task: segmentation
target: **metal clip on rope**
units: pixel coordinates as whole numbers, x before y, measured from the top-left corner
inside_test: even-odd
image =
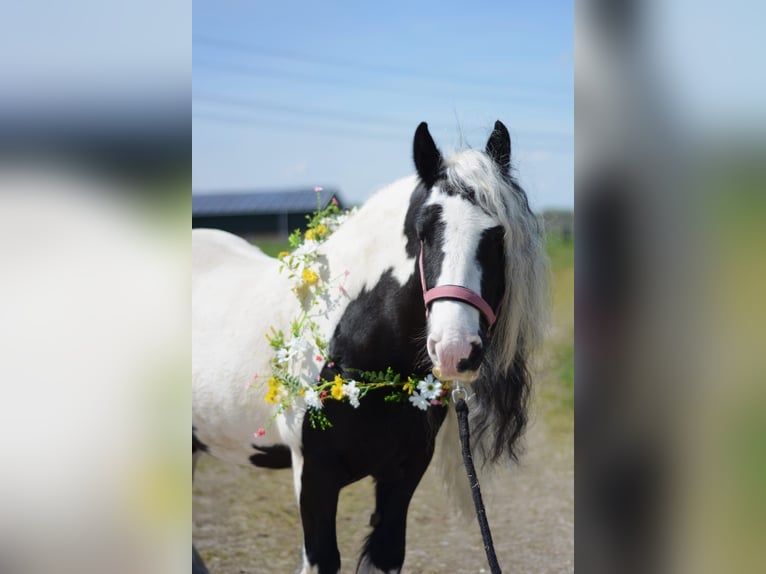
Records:
[[[451,394],[453,403],[456,404],[459,400],[463,400],[467,402],[469,399],[468,395],[461,382],[459,381],[453,381],[454,387]]]
[[[467,402],[470,397],[460,381],[453,381],[452,399],[455,406],[458,421],[459,433],[464,464],[466,468],[468,479],[487,558],[491,574],[501,574],[501,570],[496,556],[489,526],[482,498],[479,484],[470,449],[470,431],[468,425],[468,407]]]

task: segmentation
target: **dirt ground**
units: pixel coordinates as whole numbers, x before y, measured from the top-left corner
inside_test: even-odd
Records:
[[[573,419],[571,406],[566,406],[559,388],[553,379],[544,376],[538,379],[526,441],[527,448],[520,465],[500,470],[491,483],[481,484],[499,561],[504,573],[556,573],[573,572],[574,531],[574,486]],[[244,574],[293,572],[300,566],[302,537],[298,507],[293,494],[291,470],[274,471],[234,466],[205,456],[199,461],[193,489],[193,540],[212,574]],[[489,572],[475,517],[462,518],[453,513],[433,466],[426,474],[413,499],[408,516],[407,551],[403,572],[407,574]],[[369,531],[368,524],[374,501],[372,480],[366,479],[348,487],[341,493],[337,523],[343,572],[353,572],[361,543]]]

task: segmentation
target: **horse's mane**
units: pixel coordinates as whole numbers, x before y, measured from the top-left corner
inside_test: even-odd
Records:
[[[489,461],[496,461],[504,454],[514,459],[517,455],[516,444],[525,427],[529,381],[527,363],[531,352],[539,345],[546,320],[547,284],[547,262],[544,252],[542,224],[530,210],[526,195],[514,178],[501,172],[493,160],[485,152],[468,149],[451,154],[444,158],[442,167],[447,186],[472,192],[472,199],[484,210],[498,219],[505,230],[506,265],[505,274],[506,289],[500,311],[478,379],[472,385],[477,400],[471,404],[472,433],[477,452]],[[402,226],[411,195],[418,187],[418,180],[411,177],[400,180],[378,192],[330,238],[334,252],[344,251],[356,253],[360,248],[359,239],[352,241],[348,238],[360,229],[367,230],[360,237],[367,237],[371,245],[365,245],[367,266],[377,269],[385,268],[395,261],[368,261],[380,246],[380,239],[369,232],[379,226],[380,220],[389,220],[393,225],[396,214],[400,214]],[[414,258],[406,256],[400,271],[410,275],[414,270]],[[352,277],[360,282],[357,287],[349,286],[349,293],[355,293],[368,283],[361,278],[365,275],[355,271]],[[395,244],[389,232],[385,245],[393,249]],[[405,250],[406,238],[402,235],[401,249]]]
[[[517,454],[513,446],[525,427],[529,379],[527,364],[528,356],[541,342],[546,321],[548,268],[545,254],[542,224],[530,210],[526,195],[514,178],[501,173],[492,159],[484,152],[469,149],[458,152],[445,158],[444,167],[447,183],[459,189],[471,189],[479,206],[499,219],[505,230],[506,267],[505,274],[506,289],[500,312],[480,376],[474,385],[479,408],[473,408],[474,434],[479,451],[489,460],[496,460],[504,453],[515,459]]]

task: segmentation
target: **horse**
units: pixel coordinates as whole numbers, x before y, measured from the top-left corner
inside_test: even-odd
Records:
[[[392,401],[386,388],[372,388],[359,400],[318,400],[312,382],[354,377],[359,371],[395,373],[412,381],[444,381],[443,398],[449,381],[465,383],[471,394],[472,449],[482,465],[518,459],[519,441],[525,427],[530,384],[529,359],[541,340],[545,313],[547,270],[541,225],[511,170],[511,142],[507,128],[497,120],[484,150],[464,149],[445,156],[439,151],[424,121],[416,129],[413,142],[415,173],[378,191],[320,244],[312,244],[313,256],[322,266],[312,278],[328,286],[312,304],[316,341],[326,341],[327,357],[319,356],[311,343],[289,358],[302,390],[288,409],[276,403],[270,387],[274,368],[274,333],[288,331],[306,308],[283,264],[240,238],[218,230],[193,229],[192,315],[193,319],[193,470],[201,453],[261,468],[292,468],[303,531],[302,572],[337,573],[341,565],[335,521],[339,492],[344,487],[369,475],[375,480],[375,508],[356,572],[400,572],[404,561],[408,505],[436,450],[442,455],[448,487],[459,487],[459,447],[454,417],[445,400],[424,401],[416,390],[408,400]],[[321,409],[329,425],[315,425],[310,404]],[[208,571],[193,545],[194,572]]]

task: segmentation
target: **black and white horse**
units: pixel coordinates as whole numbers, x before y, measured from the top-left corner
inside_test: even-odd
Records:
[[[529,380],[527,358],[541,339],[547,269],[540,227],[521,188],[510,174],[510,139],[506,127],[497,121],[484,151],[467,149],[443,158],[423,122],[414,136],[414,159],[417,176],[402,179],[379,191],[318,247],[326,282],[343,275],[342,297],[319,314],[318,324],[329,345],[330,361],[318,363],[309,348],[298,362],[299,376],[310,381],[356,370],[393,372],[424,377],[433,371],[442,381],[459,380],[467,383],[474,399],[470,402],[474,452],[488,463],[517,456],[517,441],[525,426]],[[455,422],[447,407],[414,408],[409,402],[385,402],[382,392],[370,391],[355,409],[347,402],[327,401],[324,411],[334,426],[325,430],[312,428],[303,402],[274,416],[276,407],[264,400],[274,352],[264,335],[273,327],[286,330],[301,309],[279,262],[231,234],[213,230],[193,231],[193,461],[204,452],[224,460],[270,468],[292,467],[304,532],[303,572],[338,573],[341,561],[337,546],[335,516],[340,489],[368,475],[376,481],[376,504],[369,535],[357,564],[357,572],[398,572],[404,563],[406,518],[410,500],[437,447],[445,462],[447,484],[460,481],[459,448]],[[195,567],[205,571],[195,550]],[[253,432],[266,425],[266,434]]]

